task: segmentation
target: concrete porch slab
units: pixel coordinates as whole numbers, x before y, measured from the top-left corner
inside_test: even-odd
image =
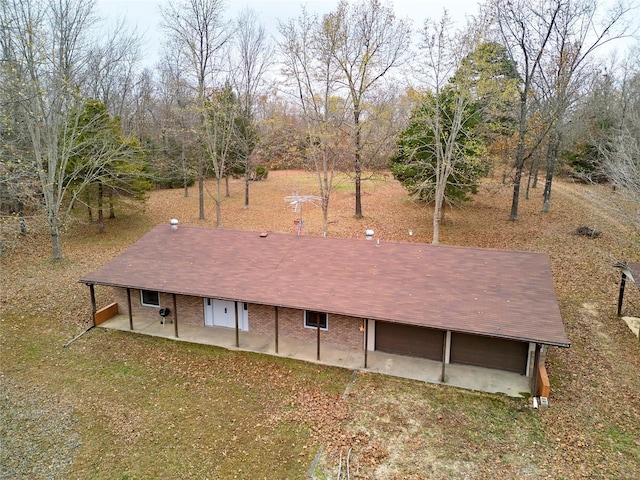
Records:
[[[392,354],[376,351],[367,351],[367,368],[364,368],[365,356],[364,350],[347,349],[321,343],[320,352],[320,360],[317,359],[317,343],[307,343],[279,338],[277,353],[274,339],[244,331],[238,332],[238,346],[236,342],[236,329],[220,327],[196,326],[185,324],[178,324],[178,338],[175,337],[175,326],[171,323],[161,324],[159,320],[153,320],[138,318],[133,319],[134,330],[130,330],[129,319],[127,315],[118,315],[99,325],[100,327],[166,338],[181,341],[215,346],[233,350],[249,351],[349,369],[393,376],[491,393],[500,393],[519,398],[523,393],[530,393],[529,377],[515,373],[478,367],[454,364],[446,364],[445,369],[445,383],[441,382],[442,363],[426,359]]]

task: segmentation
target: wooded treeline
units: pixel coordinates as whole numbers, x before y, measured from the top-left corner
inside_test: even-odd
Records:
[[[519,201],[544,177],[541,210],[550,210],[554,175],[561,170],[585,182],[608,181],[632,202],[640,202],[640,48],[630,40],[613,56],[615,41],[637,34],[638,12],[625,2],[601,4],[595,0],[486,0],[466,26],[454,26],[446,15],[416,25],[395,15],[393,5],[374,0],[340,1],[332,12],[320,16],[304,9],[300,17],[280,20],[279,31],[269,36],[253,11],[245,10],[236,18],[229,18],[223,0],[169,0],[161,10],[163,39],[161,60],[153,68],[143,67],[141,35],[123,22],[109,29],[98,17],[94,0],[0,0],[0,202],[3,218],[12,215],[20,220],[20,233],[26,234],[29,214],[46,218],[54,258],[62,258],[61,233],[73,210],[83,206],[102,231],[105,212],[114,216],[118,202],[143,199],[150,187],[183,188],[186,196],[194,184],[199,194],[200,218],[204,218],[205,178],[217,180],[213,194],[218,226],[229,178],[244,178],[245,209],[250,207],[250,182],[265,178],[269,169],[304,168],[317,173],[325,234],[335,171],[350,173],[355,185],[354,215],[360,219],[366,212],[359,190],[368,172],[389,168],[413,196],[434,205],[433,243],[437,243],[442,208],[468,198],[477,189],[481,176],[495,175],[514,190],[509,219],[516,221]],[[640,218],[629,219],[638,228]]]

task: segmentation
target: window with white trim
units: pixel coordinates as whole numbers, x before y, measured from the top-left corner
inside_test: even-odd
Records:
[[[323,312],[311,311],[305,310],[305,314],[304,323],[305,328],[317,328],[319,323],[321,330],[328,330],[328,314]]]
[[[141,290],[141,303],[143,306],[158,307],[160,306],[159,297],[159,292],[146,290]]]

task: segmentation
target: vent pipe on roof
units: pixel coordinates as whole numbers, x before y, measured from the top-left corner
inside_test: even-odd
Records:
[[[171,230],[177,230],[178,228],[179,221],[175,218],[170,220]]]

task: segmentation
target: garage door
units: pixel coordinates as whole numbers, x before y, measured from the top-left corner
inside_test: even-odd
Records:
[[[526,370],[528,351],[528,343],[466,334],[452,333],[450,359],[451,363],[455,363],[485,367],[525,374]]]
[[[385,322],[376,322],[375,333],[375,349],[384,352],[405,355],[414,356],[436,360],[442,360],[443,342],[445,332],[433,329]]]

